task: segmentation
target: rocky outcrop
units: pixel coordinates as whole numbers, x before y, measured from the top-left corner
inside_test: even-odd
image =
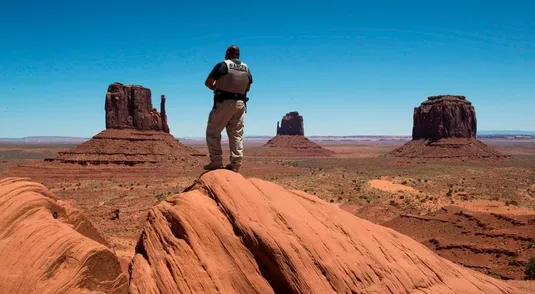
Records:
[[[106,129],[127,129],[146,130],[163,131],[169,133],[169,128],[167,124],[167,118],[165,112],[165,98],[162,94],[161,101],[161,115],[152,105],[151,94],[151,90],[137,85],[133,85],[127,86],[120,83],[112,83],[108,88],[106,95],[105,109],[106,113]]]
[[[130,293],[376,293],[523,293],[520,289],[443,259],[418,242],[393,230],[361,219],[304,192],[286,190],[275,184],[257,179],[245,179],[239,174],[224,169],[203,174],[196,184],[181,194],[169,197],[150,211],[131,266]]]
[[[128,278],[121,270],[119,260],[109,248],[108,244],[82,213],[69,204],[61,201],[44,186],[24,178],[7,178],[0,181],[0,293],[44,293],[128,293]]]
[[[463,96],[442,95],[430,97],[418,107],[414,109],[413,120],[412,140],[404,145],[393,150],[386,155],[424,162],[430,160],[462,161],[506,159],[510,157],[491,148],[476,138],[477,124],[474,106]]]
[[[444,95],[428,97],[428,100],[424,102],[418,107],[414,109],[412,138],[415,140],[422,139],[426,139],[434,141],[444,138],[475,138],[476,134],[477,126],[476,116],[474,107],[464,96]]]
[[[503,212],[511,207],[511,212],[518,209],[518,213],[508,214],[495,211],[471,211],[466,208],[449,206],[425,215],[410,215],[404,214],[384,223],[384,225],[409,236],[427,246],[441,256],[457,263],[495,277],[506,280],[514,279],[521,280],[525,278],[525,272],[526,265],[530,258],[535,255],[535,249],[532,245],[535,241],[535,214],[527,208],[523,210],[514,206],[508,206],[503,205]]]
[[[161,110],[160,114],[162,123],[161,122],[162,127],[162,131],[169,133],[170,131],[169,127],[168,127],[166,110],[165,108],[165,104],[166,100],[165,95],[161,95],[161,101],[160,110]]]
[[[170,162],[175,167],[187,168],[203,164],[199,158],[206,155],[180,142],[171,134],[168,125],[165,104],[166,100],[165,95],[161,95],[161,114],[152,108],[151,97],[151,90],[140,86],[126,86],[120,83],[114,83],[109,86],[106,96],[105,108],[106,112],[106,129],[85,142],[69,150],[59,152],[55,158],[46,158],[45,161],[49,162],[72,163],[86,165],[115,164],[132,166],[138,164]]]
[[[277,135],[269,140],[268,142],[259,148],[250,152],[253,155],[261,157],[301,157],[329,157],[335,154],[332,151],[324,148],[304,136],[303,116],[299,115],[297,111],[287,113],[282,119],[281,123],[277,122]]]
[[[279,126],[279,122],[277,122],[277,135],[297,135],[304,136],[304,132],[303,117],[299,115],[300,114],[296,111],[292,112],[288,112],[282,119]]]

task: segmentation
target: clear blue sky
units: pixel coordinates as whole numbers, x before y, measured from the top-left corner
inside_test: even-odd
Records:
[[[236,44],[241,48],[242,58],[251,68],[255,81],[251,90],[245,130],[247,135],[274,135],[277,121],[287,112],[297,110],[305,117],[305,135],[335,135],[378,134],[407,135],[411,133],[413,108],[433,94],[463,94],[475,105],[479,130],[512,129],[535,130],[535,4],[530,1],[341,1],[168,1],[4,1],[0,1],[0,137],[19,137],[40,135],[91,136],[105,128],[104,100],[107,86],[116,81],[128,84],[140,84],[153,90],[153,104],[159,105],[159,94],[168,96],[168,114],[171,131],[175,136],[204,136],[207,118],[212,104],[212,93],[204,87],[204,80],[214,64],[222,60],[227,45]]]

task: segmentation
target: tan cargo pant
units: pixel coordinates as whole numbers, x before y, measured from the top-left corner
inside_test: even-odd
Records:
[[[206,140],[212,164],[213,163],[222,163],[221,132],[226,128],[227,134],[229,139],[230,155],[230,160],[231,164],[237,167],[241,166],[243,155],[243,140],[244,120],[246,109],[244,101],[225,100],[221,102],[216,102],[215,107],[210,111],[206,132]]]

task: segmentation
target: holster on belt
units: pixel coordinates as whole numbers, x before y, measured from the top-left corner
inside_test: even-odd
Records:
[[[225,100],[229,100],[242,101],[246,104],[249,99],[246,95],[242,94],[233,93],[227,92],[218,91],[214,92],[214,103],[213,107],[214,109],[217,102],[222,102]]]

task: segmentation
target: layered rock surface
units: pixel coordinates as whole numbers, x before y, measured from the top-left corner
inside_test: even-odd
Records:
[[[465,96],[444,95],[438,96],[431,96],[418,107],[414,108],[413,121],[413,129],[412,136],[413,140],[424,139],[435,141],[444,138],[475,138],[477,127],[476,115],[474,106],[467,100]]]
[[[151,90],[142,86],[134,85],[127,86],[117,82],[109,85],[106,95],[105,107],[106,115],[106,129],[127,129],[146,130],[163,131],[169,134],[169,128],[167,124],[167,117],[165,111],[165,95],[161,96],[161,113],[156,110],[152,105]]]
[[[406,144],[394,150],[387,155],[391,156],[423,160],[430,159],[445,159],[462,160],[491,159],[508,158],[505,155],[491,148],[476,138],[477,128],[477,120],[474,106],[464,96],[446,95],[431,96],[418,107],[414,108],[413,121],[412,140]]]
[[[525,293],[508,284],[455,264],[440,257],[418,242],[393,230],[361,219],[306,193],[286,190],[275,184],[257,179],[246,179],[238,174],[224,169],[203,174],[197,183],[183,193],[168,198],[150,211],[131,266],[130,293],[373,293]]]
[[[165,107],[165,96],[161,95],[161,113],[152,107],[151,96],[151,90],[138,85],[126,86],[120,83],[114,83],[109,85],[105,103],[106,119],[106,129],[80,145],[67,151],[61,152],[54,158],[48,158],[44,161],[67,163],[90,164],[110,164],[133,165],[143,163],[151,163],[172,162],[175,166],[184,167],[197,165],[202,163],[198,156],[206,156],[194,149],[183,144],[170,134]]]
[[[303,116],[299,115],[298,111],[294,111],[286,114],[282,119],[279,126],[279,122],[277,122],[277,135],[299,135],[304,136],[304,125]]]
[[[530,258],[535,255],[535,249],[532,245],[535,241],[535,215],[533,211],[514,214],[480,211],[471,211],[465,208],[449,206],[424,216],[404,214],[382,224],[411,237],[432,249],[441,256],[457,263],[477,270],[489,275],[506,280],[512,279],[521,280],[525,278],[524,270]]]
[[[192,148],[181,143],[171,135],[164,132],[152,131],[122,130],[115,130],[111,129],[102,131],[91,139],[67,151],[61,152],[53,159],[46,159],[49,161],[58,161],[66,163],[91,164],[115,164],[134,165],[144,163],[174,162],[185,166],[200,163],[199,156],[205,156],[193,148]]]
[[[24,178],[7,178],[0,181],[0,293],[86,293],[128,293],[128,278],[121,270],[119,260],[109,248],[108,244],[82,213],[69,204],[59,200],[44,186]]]

